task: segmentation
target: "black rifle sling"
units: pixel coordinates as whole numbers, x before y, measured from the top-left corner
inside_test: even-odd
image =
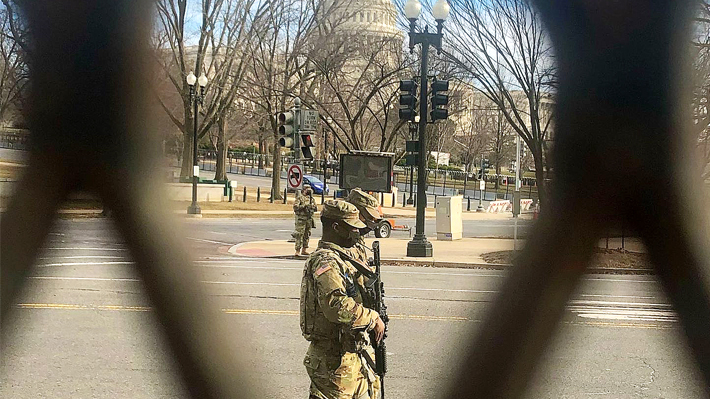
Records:
[[[348,261],[356,270],[369,279],[376,279],[377,277],[376,273],[371,270],[365,265],[353,258],[347,253],[338,251],[344,260]]]

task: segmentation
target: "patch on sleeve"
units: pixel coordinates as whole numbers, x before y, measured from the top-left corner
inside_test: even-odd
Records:
[[[324,273],[332,268],[330,264],[328,263],[326,263],[316,270],[314,274],[317,277]]]

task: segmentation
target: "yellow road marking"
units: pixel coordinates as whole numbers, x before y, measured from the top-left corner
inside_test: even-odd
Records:
[[[124,311],[145,312],[154,310],[150,307],[138,306],[110,305],[89,305],[67,304],[43,303],[24,303],[15,306],[22,309],[42,309],[65,310],[90,310],[113,311]],[[595,321],[573,322],[565,321],[564,324],[589,326],[619,328],[663,329],[675,328],[671,325],[659,324],[626,323],[612,322],[601,322]],[[395,320],[447,321],[458,322],[481,322],[481,320],[458,316],[415,315],[399,314],[394,314],[389,317]],[[299,311],[285,310],[253,309],[242,309],[226,308],[221,310],[227,314],[250,315],[272,315],[295,316],[299,315]]]

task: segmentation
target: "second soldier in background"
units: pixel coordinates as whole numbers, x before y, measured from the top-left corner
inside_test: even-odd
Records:
[[[351,190],[346,201],[352,204],[359,210],[359,218],[366,225],[360,229],[360,237],[357,243],[350,251],[352,257],[363,263],[367,264],[368,256],[363,236],[375,229],[377,225],[381,220],[379,209],[379,203],[377,199],[358,188]]]
[[[295,256],[308,255],[307,248],[308,250],[311,229],[315,227],[314,223],[313,216],[317,209],[315,202],[312,196],[310,187],[307,187],[302,190],[301,194],[296,197],[293,207],[295,218],[295,231],[293,234],[295,241]]]

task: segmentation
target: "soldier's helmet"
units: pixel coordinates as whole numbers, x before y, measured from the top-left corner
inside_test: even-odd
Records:
[[[368,225],[375,225],[382,219],[378,208],[379,206],[377,199],[358,188],[351,190],[346,201],[356,206]]]
[[[351,226],[359,229],[367,226],[360,220],[358,209],[353,204],[340,200],[327,200],[324,204],[321,213],[321,218],[336,221],[341,221]]]
[[[303,196],[304,195],[308,195],[312,193],[311,187],[307,186],[302,189]]]

